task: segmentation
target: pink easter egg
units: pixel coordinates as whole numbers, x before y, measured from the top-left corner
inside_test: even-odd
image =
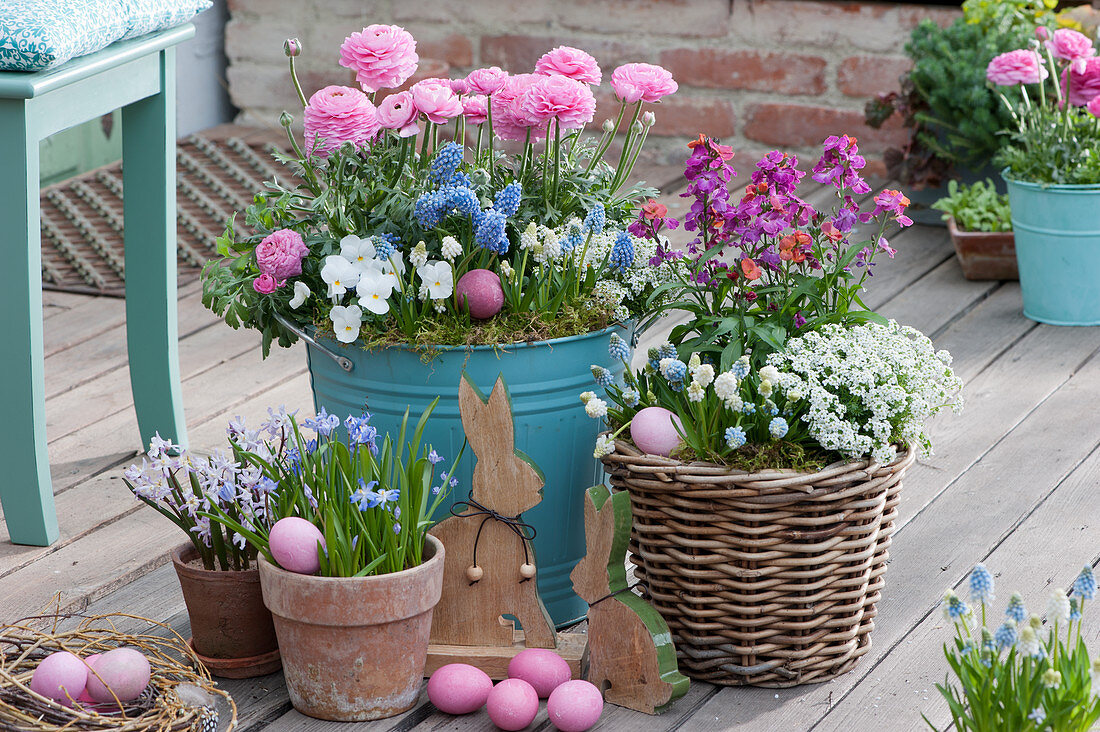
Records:
[[[115,698],[122,702],[132,701],[140,696],[148,684],[151,676],[151,667],[147,658],[139,650],[125,647],[114,649],[100,655],[91,665],[94,673],[89,673],[87,679],[88,696],[100,703],[114,702]]]
[[[83,660],[71,652],[65,651],[58,651],[44,658],[35,669],[30,684],[31,690],[43,696],[59,701],[67,702],[70,698],[75,700],[84,692],[88,677],[88,669]]]
[[[676,428],[682,424],[676,414],[662,407],[653,406],[642,409],[635,416],[631,422],[630,430],[632,441],[644,453],[655,455],[667,456],[678,447],[682,440]]]
[[[522,679],[510,678],[499,682],[489,693],[486,706],[490,720],[499,728],[508,732],[515,732],[528,726],[538,713],[539,705],[539,698],[534,688]]]
[[[498,274],[490,270],[484,269],[472,269],[459,278],[455,290],[456,300],[460,307],[464,301],[468,304],[470,316],[476,319],[487,319],[499,313],[503,306],[504,296],[502,285]]]
[[[454,715],[468,714],[479,709],[484,705],[493,687],[493,681],[484,671],[468,664],[455,663],[442,666],[432,674],[427,685],[429,700],[442,712]]]
[[[281,567],[288,571],[304,574],[314,574],[320,569],[317,545],[325,546],[324,536],[319,529],[310,522],[300,517],[286,517],[276,522],[272,527],[269,534],[269,546],[272,556]]]
[[[572,680],[562,684],[551,693],[547,703],[548,716],[552,724],[561,732],[584,732],[596,724],[601,716],[604,702],[601,693],[597,687],[587,681],[581,680]]]
[[[518,678],[528,682],[535,690],[540,698],[547,698],[555,688],[571,678],[571,671],[567,662],[550,649],[529,648],[519,653],[509,662],[507,670],[509,678]]]

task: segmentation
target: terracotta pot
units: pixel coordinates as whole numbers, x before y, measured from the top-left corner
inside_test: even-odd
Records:
[[[177,546],[170,554],[179,580],[190,620],[192,637],[189,641],[192,648],[213,675],[225,678],[248,678],[277,672],[281,665],[275,630],[270,613],[263,603],[258,569],[239,571],[206,570],[199,564],[190,563],[198,558],[198,552],[191,543]]]
[[[418,700],[425,664],[433,611],[442,593],[444,548],[437,538],[428,535],[424,552],[425,561],[420,566],[392,574],[358,578],[332,578],[290,573],[260,558],[260,573],[264,602],[273,614],[283,660],[286,683],[294,708],[303,714],[320,719],[339,721],[362,721],[391,717],[410,709]]]
[[[958,230],[953,218],[948,218],[948,228],[965,278],[972,280],[1018,280],[1018,271],[1013,232],[971,232]]]

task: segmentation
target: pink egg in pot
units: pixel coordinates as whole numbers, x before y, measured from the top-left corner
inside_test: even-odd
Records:
[[[489,693],[486,706],[490,720],[499,728],[508,732],[515,732],[528,726],[538,713],[539,705],[538,695],[531,685],[521,679],[505,679],[497,684]]]
[[[528,682],[535,690],[540,698],[547,698],[556,687],[571,679],[571,671],[567,662],[550,649],[529,648],[519,653],[509,662],[507,670],[509,678],[518,678]]]
[[[82,659],[69,651],[59,651],[51,654],[42,660],[33,672],[30,684],[31,691],[63,703],[78,699],[85,689],[89,675],[88,668]]]
[[[87,675],[87,695],[97,702],[105,703],[114,702],[116,698],[121,702],[131,701],[139,697],[148,685],[151,675],[151,667],[147,658],[139,651],[133,648],[123,647],[102,653],[90,664],[92,671]]]
[[[455,294],[457,305],[461,308],[464,301],[468,306],[471,317],[478,319],[487,319],[499,313],[503,306],[504,300],[503,288],[498,274],[490,270],[484,269],[472,269],[459,278],[455,288]]]
[[[669,456],[681,443],[682,439],[677,431],[678,427],[682,428],[681,422],[676,414],[662,407],[652,406],[640,410],[631,421],[630,432],[632,441],[642,452],[654,455]]]
[[[320,530],[310,522],[300,517],[286,517],[276,522],[272,527],[269,534],[269,550],[279,566],[288,571],[303,574],[315,574],[319,569],[318,545],[325,547],[324,537]]]
[[[604,703],[601,693],[597,687],[587,681],[581,680],[574,680],[564,683],[554,690],[547,703],[547,710],[550,721],[559,732],[584,732],[596,724],[602,713]]]
[[[442,666],[431,675],[427,685],[427,692],[431,703],[444,713],[455,715],[469,714],[484,706],[493,687],[493,681],[484,671],[468,664],[455,663]]]

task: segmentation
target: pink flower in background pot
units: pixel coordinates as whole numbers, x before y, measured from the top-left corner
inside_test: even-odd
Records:
[[[466,123],[472,125],[479,125],[485,123],[487,119],[488,103],[488,97],[484,95],[479,94],[477,95],[467,96],[462,99],[463,111]]]
[[[1086,106],[1088,112],[1092,114],[1093,116],[1100,117],[1100,95],[1096,96]]]
[[[463,113],[463,107],[460,99],[451,89],[447,79],[424,79],[414,85],[410,90],[413,102],[417,110],[425,115],[428,120],[436,124],[441,124]]]
[[[1074,67],[1080,64],[1083,68],[1070,67],[1063,72],[1062,83],[1067,92],[1066,96],[1070,104],[1076,106],[1086,106],[1100,94],[1100,57],[1093,57],[1075,63]]]
[[[611,85],[619,99],[628,103],[634,103],[640,101],[651,103],[658,102],[661,98],[677,91],[678,87],[670,72],[660,66],[643,63],[630,63],[617,67],[612,74]]]
[[[280,229],[265,237],[256,248],[257,265],[262,273],[271,275],[275,280],[284,280],[291,276],[301,275],[301,261],[309,251],[299,233],[290,229]]]
[[[253,289],[260,294],[271,294],[277,289],[278,284],[273,276],[267,273],[263,273],[253,280]]]
[[[411,92],[406,91],[388,95],[379,105],[377,113],[381,128],[398,131],[400,137],[407,137],[417,134],[418,130],[416,122],[418,114]]]
[[[1089,58],[1096,55],[1096,51],[1091,40],[1085,35],[1075,30],[1063,28],[1055,31],[1050,39],[1046,40],[1044,45],[1049,49],[1055,58],[1070,61]]]
[[[986,75],[988,80],[996,85],[1005,86],[1038,83],[1049,76],[1047,69],[1042,63],[1037,52],[1026,49],[1020,49],[1000,54],[993,58],[987,67]]]
[[[588,84],[599,85],[602,80],[602,72],[595,58],[583,50],[566,46],[560,46],[543,55],[535,64],[535,72],[544,75],[556,75],[566,77]]]
[[[525,118],[538,125],[543,126],[551,119],[556,119],[559,126],[568,129],[575,129],[583,127],[592,120],[595,112],[595,99],[588,85],[565,76],[545,76],[526,88],[517,101]]]
[[[545,138],[545,127],[538,127],[535,120],[530,119],[525,113],[519,100],[528,87],[547,77],[535,74],[519,74],[508,77],[503,87],[491,96],[491,105],[493,129],[496,136],[506,140],[521,141],[525,140],[528,128],[531,128],[531,141]]]
[[[494,94],[502,89],[509,77],[508,73],[498,67],[494,66],[474,70],[469,73],[465,79],[468,89],[468,93],[489,95]]]
[[[340,48],[340,65],[355,71],[357,80],[364,90],[372,92],[382,88],[397,88],[414,73],[419,59],[416,50],[416,42],[412,35],[399,26],[374,24],[348,36]]]
[[[348,87],[338,86],[328,86],[314,93],[303,113],[304,134],[308,152],[313,153],[329,154],[345,142],[351,142],[360,147],[373,139],[380,127],[376,108],[362,91]]]

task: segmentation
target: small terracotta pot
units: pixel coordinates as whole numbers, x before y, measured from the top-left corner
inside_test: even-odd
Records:
[[[971,232],[958,230],[953,218],[948,218],[948,227],[964,276],[971,280],[1015,280],[1019,277],[1013,232]]]
[[[225,678],[248,678],[277,672],[281,665],[276,635],[271,615],[263,603],[258,568],[241,571],[207,570],[191,562],[198,559],[198,552],[191,543],[177,546],[170,554],[179,580],[190,620],[192,637],[188,643],[213,675]]]
[[[362,721],[391,717],[410,709],[418,699],[425,664],[433,611],[441,596],[445,550],[438,538],[427,536],[423,563],[418,567],[386,575],[357,578],[329,578],[287,572],[261,558],[259,563],[264,602],[273,614],[283,660],[286,683],[294,708],[303,714],[320,719],[339,721]]]

